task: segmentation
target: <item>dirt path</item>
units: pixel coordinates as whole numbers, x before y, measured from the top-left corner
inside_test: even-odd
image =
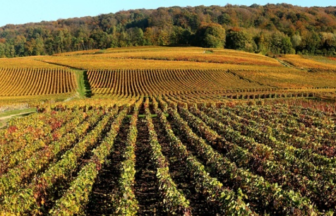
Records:
[[[256,81],[251,80],[247,78],[237,74],[234,70],[227,70],[227,73],[229,73],[237,77],[242,80],[246,81],[250,83],[255,83],[261,86],[265,86],[273,88],[279,88],[276,86],[272,86],[268,84],[266,84]]]
[[[199,193],[196,197],[198,197],[198,199],[193,201],[195,202],[194,207],[191,202],[193,216],[194,215],[217,215],[217,212],[219,212],[218,206],[214,206],[206,201],[206,199],[203,195]],[[205,162],[202,157],[197,157],[197,153],[195,149],[191,147],[190,143],[189,145],[190,140],[185,136],[183,132],[182,132],[178,129],[178,125],[174,124],[170,115],[167,119],[170,123],[175,134],[177,138],[179,138],[183,144],[187,147],[188,151],[188,152],[192,153],[204,166],[206,164],[206,160]],[[187,182],[192,182],[194,181],[191,177]],[[184,178],[183,174],[181,177]]]
[[[14,117],[21,116],[21,117],[27,115],[34,113],[36,112],[31,111],[30,112],[26,112],[15,114],[10,115],[2,117],[0,117],[0,129],[1,129],[5,127],[6,127],[6,123],[12,118]]]
[[[176,184],[178,189],[182,191],[184,195],[190,202],[190,206],[192,211],[192,215],[216,215],[209,207],[204,196],[200,193],[195,190],[195,181],[193,178],[192,174],[188,171],[187,166],[185,161],[179,159],[173,152],[170,146],[168,137],[163,126],[159,120],[159,118],[153,118],[153,121],[156,133],[157,133],[159,142],[161,145],[163,154],[166,158],[169,163],[169,168],[170,174],[173,180]]]
[[[301,68],[295,66],[287,61],[282,60],[275,57],[276,60],[281,64],[286,67],[299,70],[302,71],[308,71],[308,70]]]
[[[156,177],[156,170],[153,162],[151,159],[151,147],[149,141],[149,133],[145,118],[139,118],[137,125],[138,130],[137,145],[135,153],[136,153],[136,169],[134,190],[136,197],[139,203],[139,208],[138,215],[164,215],[161,204],[163,201],[159,194],[159,188],[158,181]]]
[[[0,116],[0,121],[1,121],[12,118],[12,117],[24,115],[30,114],[35,112],[25,112],[23,113],[15,114],[7,116],[1,117]]]
[[[80,98],[79,94],[77,91],[76,94],[72,96],[71,96],[68,98],[64,100],[64,102],[68,102],[76,98]]]
[[[93,187],[91,196],[85,212],[88,215],[109,215],[114,214],[115,210],[114,202],[118,193],[118,181],[120,177],[120,169],[121,163],[124,159],[123,156],[125,149],[125,143],[127,139],[127,135],[129,131],[130,118],[125,118],[120,128],[120,130],[115,140],[111,155],[109,155],[107,159],[109,161],[103,166]]]

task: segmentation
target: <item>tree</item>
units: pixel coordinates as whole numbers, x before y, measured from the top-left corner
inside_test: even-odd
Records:
[[[158,32],[157,34],[157,28],[148,27],[147,29],[146,27],[146,30],[144,34],[144,40],[145,44],[143,45],[157,45]]]
[[[170,45],[174,44],[185,45],[191,44],[208,47],[225,47],[253,52],[269,53],[267,52],[282,53],[295,52],[314,54],[336,55],[335,37],[336,31],[336,7],[314,7],[308,8],[295,6],[287,4],[268,4],[264,6],[258,5],[244,6],[228,5],[223,7],[217,6],[178,7],[160,8],[153,10],[144,9],[124,11],[91,17],[64,19],[50,22],[30,23],[22,25],[7,25],[0,28],[0,43],[2,47],[0,55],[8,57],[42,54],[51,54],[76,50],[82,50],[100,48],[145,45]]]
[[[213,23],[202,23],[202,24],[198,29],[196,33],[196,40],[197,45],[199,45],[203,47],[220,48],[224,48],[225,44],[226,37],[225,30],[221,25]]]
[[[44,50],[44,42],[42,38],[40,37],[38,37],[35,41],[34,47],[33,50],[33,55],[43,55],[45,53]]]
[[[268,51],[268,46],[265,36],[263,32],[260,32],[259,34],[254,37],[254,40],[257,46],[256,52],[266,54]]]
[[[141,28],[134,27],[136,28],[131,28],[127,30],[128,38],[128,43],[133,46],[140,46],[144,45],[144,34]]]
[[[314,32],[307,32],[307,34],[302,37],[302,48],[301,48],[304,54],[306,52],[311,54],[315,54],[317,50],[321,47],[321,39],[319,36],[319,34],[313,31]]]
[[[294,54],[295,52],[296,51],[292,48],[292,44],[290,38],[287,36],[286,36],[282,38],[281,45],[281,53],[286,54]]]
[[[270,43],[270,51],[275,54],[290,54],[295,52],[292,48],[292,44],[290,38],[282,33],[278,32],[274,32],[272,35]]]
[[[218,18],[218,23],[224,25],[222,24],[229,25],[231,24],[231,18],[229,14],[225,13],[221,14]]]
[[[17,36],[16,37],[14,41],[15,52],[17,56],[24,56],[25,54],[24,43],[25,45],[26,39],[23,35],[19,35]]]
[[[230,49],[244,50],[246,46],[246,43],[248,43],[248,38],[246,34],[244,32],[237,28],[233,28],[229,30],[226,36],[226,47]]]
[[[30,40],[25,43],[25,48],[24,46],[25,51],[25,55],[29,55],[27,56],[33,55],[35,44],[36,46],[36,40],[34,39],[32,39]]]
[[[336,35],[332,33],[321,33],[320,39],[321,37],[321,43],[324,49],[325,48],[327,50],[327,54],[329,55],[333,55],[335,51],[336,47]]]
[[[170,38],[170,44],[177,45],[181,45],[183,44],[188,45],[192,39],[191,40],[192,33],[190,28],[186,29],[183,28],[179,26],[174,26],[171,33]]]
[[[5,58],[6,56],[5,49],[6,45],[4,43],[0,43],[0,58]]]
[[[297,34],[298,35],[293,35],[291,38],[291,42],[294,49],[297,50],[297,49],[301,44],[302,40],[301,36]]]
[[[169,29],[165,28],[166,29],[161,29],[159,30],[158,39],[158,45],[163,46],[170,45],[170,36]]]
[[[97,30],[93,32],[90,37],[96,42],[95,44],[95,48],[103,49],[108,48],[109,48],[111,44],[109,40],[108,34],[105,32],[101,30]]]

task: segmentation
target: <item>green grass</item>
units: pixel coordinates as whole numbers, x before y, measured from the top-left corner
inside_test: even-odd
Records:
[[[81,98],[91,97],[91,89],[89,84],[87,80],[87,76],[86,71],[80,70],[71,69],[75,72],[78,86],[77,91],[79,95],[80,99]]]

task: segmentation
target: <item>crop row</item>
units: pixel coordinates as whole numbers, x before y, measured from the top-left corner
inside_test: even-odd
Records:
[[[41,95],[45,95],[66,93],[70,93],[74,91],[77,86],[75,76],[72,72],[64,69],[30,69],[23,68],[19,69],[0,69],[0,96],[20,96]]]
[[[257,84],[244,81],[233,75],[224,71],[210,70],[114,70],[110,71],[106,70],[99,71],[95,70],[88,70],[88,79],[91,85],[94,94],[109,94],[132,95],[172,94],[187,93],[196,92],[221,90],[243,88],[258,88],[261,87]]]

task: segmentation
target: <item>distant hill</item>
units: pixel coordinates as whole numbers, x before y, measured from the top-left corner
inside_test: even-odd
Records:
[[[30,23],[19,25],[7,25],[0,28],[0,57],[9,57],[52,54],[72,51],[146,45],[193,45],[207,47],[222,47],[266,54],[288,54],[295,53],[325,55],[336,55],[336,7],[302,7],[285,4],[269,4],[262,6],[254,4],[250,6],[243,6],[227,5],[223,7],[217,6],[178,7],[160,8],[153,10],[144,9],[124,11],[92,17],[88,17],[65,19],[50,22]]]

